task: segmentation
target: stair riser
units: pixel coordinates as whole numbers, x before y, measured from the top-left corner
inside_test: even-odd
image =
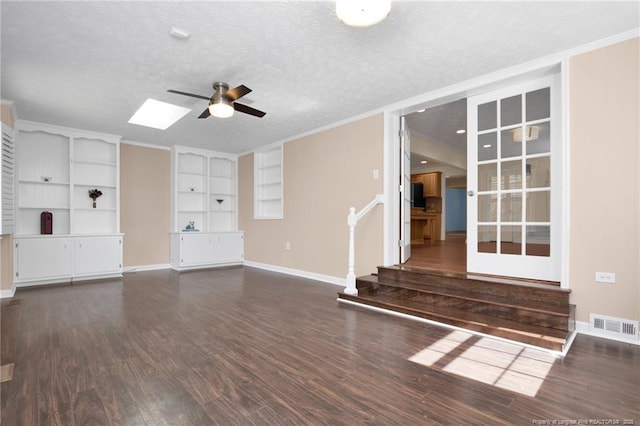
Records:
[[[379,268],[378,278],[380,282],[391,285],[395,283],[409,282],[415,284],[424,284],[426,289],[441,293],[464,296],[487,301],[548,310],[568,314],[569,294],[563,291],[559,291],[554,288],[545,289],[526,287],[452,277],[423,274],[410,271],[402,271]]]
[[[354,301],[363,304],[406,314],[458,327],[495,336],[556,351],[563,351],[564,342],[559,342],[555,340],[542,338],[535,336],[524,336],[509,330],[501,330],[489,327],[482,324],[466,322],[467,321],[443,317],[426,312],[421,312],[396,306],[390,306],[386,304],[372,301],[364,301],[355,296],[340,294],[341,299]]]
[[[425,304],[425,310],[428,311],[430,305],[452,308],[484,315],[550,328],[566,331],[569,331],[569,319],[567,315],[557,315],[541,312],[533,312],[509,306],[502,306],[491,303],[460,298],[437,294],[421,292],[413,290],[390,287],[382,285],[377,290],[379,293],[389,295],[400,300],[404,299],[408,299]]]

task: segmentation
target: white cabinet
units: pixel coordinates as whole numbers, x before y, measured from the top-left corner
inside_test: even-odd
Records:
[[[16,282],[30,282],[43,280],[58,281],[64,281],[68,279],[72,276],[72,241],[68,238],[61,237],[38,238],[22,238],[14,237],[15,250],[14,253],[14,266]]]
[[[15,281],[17,285],[39,284],[69,280],[122,276],[122,236],[119,232],[119,176],[120,136],[87,131],[21,120],[17,120],[15,130],[15,237]],[[41,235],[40,216],[45,210],[53,214],[52,235]],[[91,197],[92,192],[101,194],[96,198]]]
[[[244,237],[243,232],[231,232],[211,233],[189,232],[171,233],[171,265],[173,269],[178,270],[190,269],[200,267],[204,267],[239,264],[243,261],[244,243]]]
[[[14,260],[15,282],[17,286],[63,282],[96,278],[102,278],[117,277],[122,275],[122,235],[96,235],[92,236],[14,236],[15,249],[14,254]]]
[[[122,272],[122,236],[96,236],[94,237],[79,237],[75,238],[74,253],[74,276],[94,276],[100,274],[117,274]]]

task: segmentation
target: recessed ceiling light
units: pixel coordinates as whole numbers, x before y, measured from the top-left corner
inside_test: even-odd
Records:
[[[464,129],[460,129],[455,132],[458,134],[462,134],[466,133],[466,130]]]
[[[416,111],[419,113],[422,113],[426,111],[426,108],[423,108]]]
[[[170,30],[169,34],[173,37],[177,39],[186,40],[190,37],[190,34],[180,29],[174,27]]]
[[[427,160],[423,160],[419,162],[422,164],[426,164],[429,162]]]
[[[483,144],[483,148],[489,148],[493,145],[489,144],[485,144],[484,146]]]
[[[134,114],[129,120],[128,123],[164,130],[193,110],[187,108],[159,101],[149,98],[145,102]]]

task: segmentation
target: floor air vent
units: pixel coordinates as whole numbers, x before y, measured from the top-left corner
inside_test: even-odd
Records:
[[[595,331],[628,339],[640,339],[640,336],[638,332],[639,323],[638,321],[628,320],[596,314],[590,314],[590,327],[591,331]]]

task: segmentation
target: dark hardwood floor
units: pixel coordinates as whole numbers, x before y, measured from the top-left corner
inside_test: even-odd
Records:
[[[337,303],[337,286],[246,267],[181,273],[161,271],[127,274],[123,279],[17,291],[13,300],[2,302],[2,362],[15,362],[14,379],[0,385],[2,425],[129,425],[378,424],[382,425],[479,424],[534,424],[538,420],[607,420],[640,422],[640,347],[579,334],[566,358],[553,358],[547,353]]]
[[[434,269],[462,273],[466,273],[466,233],[462,232],[447,233],[446,240],[432,241],[426,239],[424,244],[411,244],[411,256],[405,265],[413,267]]]

